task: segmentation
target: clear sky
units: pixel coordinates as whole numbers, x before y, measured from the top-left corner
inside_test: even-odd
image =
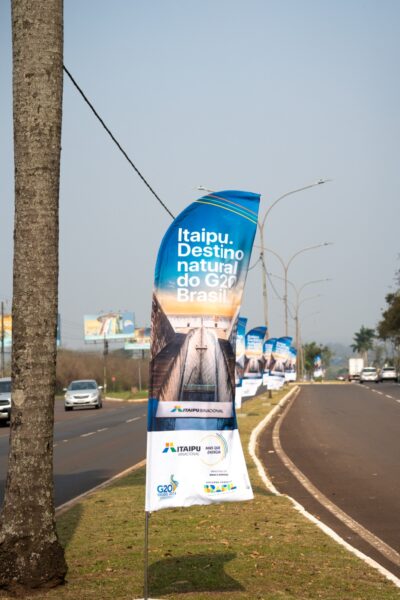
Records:
[[[327,176],[334,181],[285,198],[270,213],[265,228],[266,244],[286,261],[298,250],[327,241],[335,244],[302,254],[289,267],[289,278],[297,287],[311,280],[332,278],[331,282],[306,287],[301,298],[320,296],[303,303],[300,313],[303,339],[349,343],[361,325],[375,327],[399,265],[399,230],[400,48],[400,3],[396,0],[201,0],[154,0],[150,3],[137,0],[65,0],[65,63],[140,170],[175,215],[199,195],[198,184],[214,190],[241,189],[262,193],[262,213],[279,195]],[[70,83],[65,78],[60,208],[60,307],[63,341],[68,348],[82,345],[83,315],[110,309],[134,310],[138,326],[149,325],[154,267],[159,244],[171,220],[113,144]],[[10,1],[0,2],[0,300],[12,299],[13,179]],[[242,312],[251,327],[263,324],[261,273],[258,266],[249,272]],[[283,336],[284,306],[270,287],[270,335]],[[282,268],[274,255],[268,256],[268,270],[281,278]],[[277,278],[274,285],[282,296],[282,282]]]

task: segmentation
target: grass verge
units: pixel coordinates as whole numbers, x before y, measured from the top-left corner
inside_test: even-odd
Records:
[[[107,391],[107,397],[119,399],[123,400],[142,399],[146,399],[148,396],[148,390],[143,390],[141,391],[134,392],[130,391],[126,391],[114,392]]]
[[[255,494],[255,501],[175,509],[165,509],[150,516],[149,593],[151,598],[191,600],[304,600],[392,600],[400,598],[400,591],[378,573],[334,542],[298,513],[286,498],[273,496],[267,492],[247,451],[248,440],[252,430],[271,408],[271,401],[264,395],[245,403],[238,420],[250,476]],[[68,584],[42,595],[45,599],[70,600],[128,600],[143,597],[144,482],[146,472],[142,469],[92,495],[58,518],[58,528],[69,566]],[[272,404],[278,402],[282,394],[275,394]]]

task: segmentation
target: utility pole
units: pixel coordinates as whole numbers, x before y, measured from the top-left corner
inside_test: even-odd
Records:
[[[103,380],[104,398],[106,397],[107,391],[107,366],[108,346],[108,341],[106,338],[106,334],[104,334],[103,358]]]

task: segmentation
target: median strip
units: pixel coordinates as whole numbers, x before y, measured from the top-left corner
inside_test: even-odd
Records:
[[[149,597],[194,600],[238,600],[284,598],[331,600],[336,597],[351,600],[396,600],[399,592],[391,582],[332,540],[296,511],[288,498],[271,494],[265,487],[247,448],[251,433],[270,409],[262,405],[268,399],[265,395],[245,402],[241,411],[248,416],[240,422],[240,432],[255,496],[254,501],[164,510],[152,514],[150,524],[149,571]],[[68,582],[65,586],[46,592],[46,600],[87,600],[91,598],[116,598],[124,600],[143,596],[144,493],[145,468],[140,469],[81,499],[57,517],[60,538],[65,547],[69,567]],[[276,393],[272,402],[273,409],[284,394]]]

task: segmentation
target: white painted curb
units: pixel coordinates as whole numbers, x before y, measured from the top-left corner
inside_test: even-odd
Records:
[[[299,503],[293,498],[278,491],[267,476],[263,466],[256,454],[257,441],[258,437],[263,430],[272,419],[281,407],[285,406],[292,396],[300,392],[300,387],[296,386],[282,398],[278,404],[273,408],[251,433],[248,448],[249,453],[255,463],[259,475],[267,489],[274,495],[287,497],[292,503],[297,511],[316,525],[326,534],[353,554],[375,569],[399,588],[400,588],[400,579],[383,567],[377,562],[349,544],[334,531],[311,514]]]

